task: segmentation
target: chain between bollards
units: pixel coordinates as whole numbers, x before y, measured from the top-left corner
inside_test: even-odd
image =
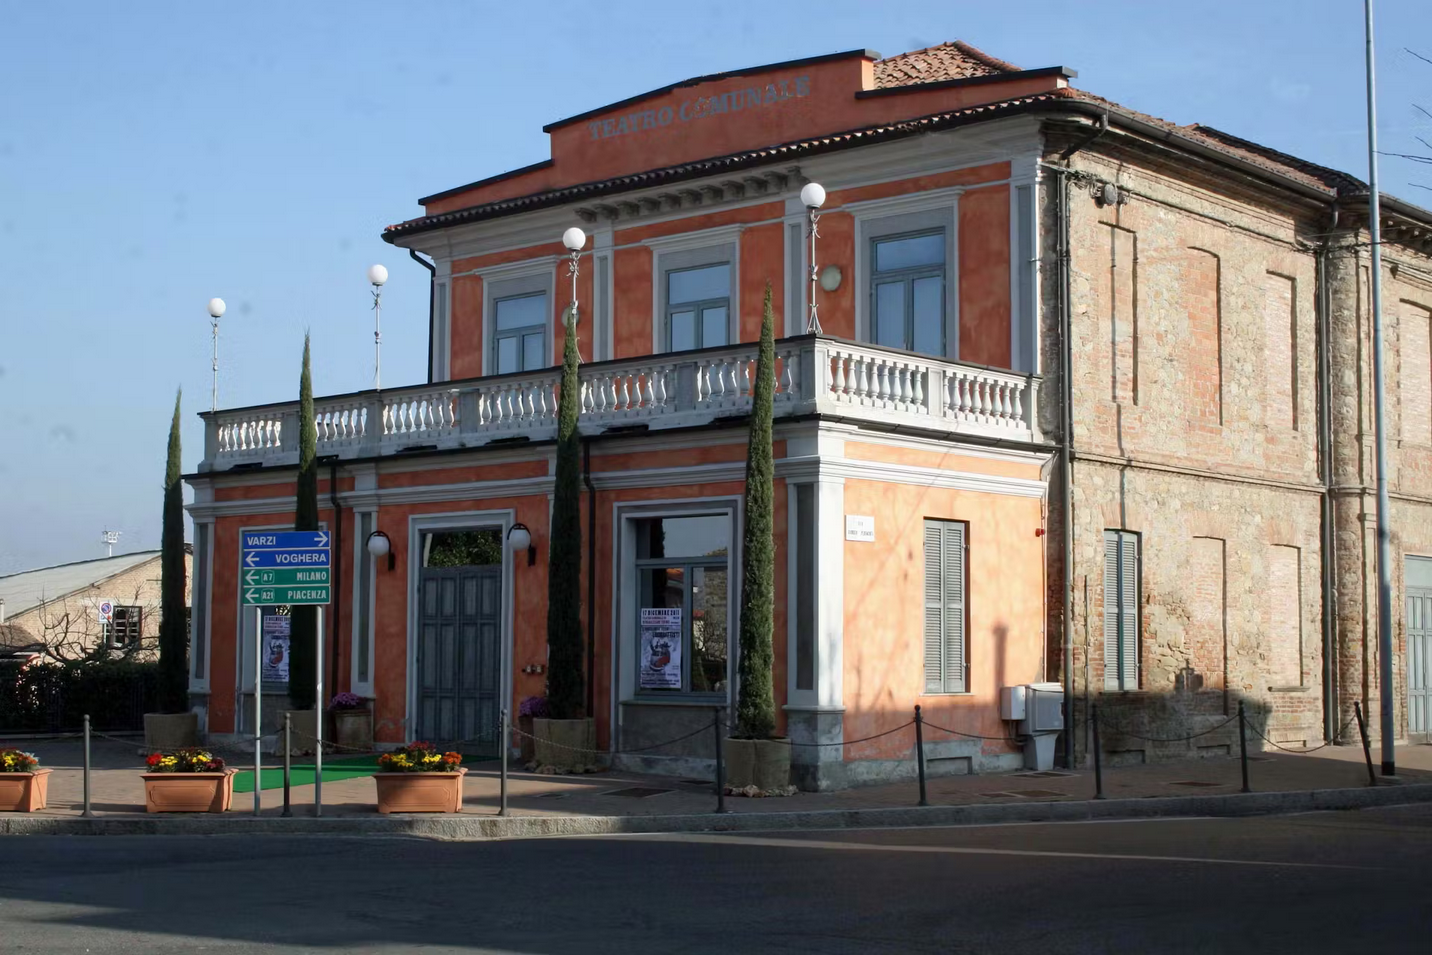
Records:
[[[1091,717],[1093,754],[1096,788],[1095,799],[1101,800],[1106,798],[1103,791],[1101,751],[1097,705],[1091,705]]]
[[[500,776],[500,798],[498,816],[507,816],[508,778],[508,756],[510,745],[509,714],[505,706],[501,711],[501,734],[499,743],[501,763]]]
[[[1373,766],[1370,748],[1370,742],[1360,705],[1360,701],[1355,701],[1354,705],[1356,718],[1364,751],[1370,786],[1377,786],[1377,779]]]
[[[82,818],[93,818],[93,813],[91,807],[91,729],[90,716],[86,713],[83,717],[83,734],[84,738],[83,755],[83,805]]]
[[[925,755],[923,743],[923,722],[921,706],[917,704],[914,709],[915,714],[914,718],[917,754],[917,766],[919,789],[919,798],[918,805],[922,807],[928,806],[926,782],[926,772]]]
[[[283,804],[282,817],[292,817],[291,802],[291,736],[292,730],[290,713],[286,711],[284,717],[283,745],[284,749],[283,778]]]
[[[1252,792],[1249,780],[1246,734],[1246,719],[1244,702],[1240,700],[1238,710],[1238,717],[1240,737],[1240,755],[1242,779],[1242,787],[1241,792],[1246,793]]]
[[[723,732],[722,707],[716,706],[714,710],[713,726],[715,735],[715,784],[717,799],[716,814],[724,814],[728,812],[725,803],[725,780],[723,750]]]

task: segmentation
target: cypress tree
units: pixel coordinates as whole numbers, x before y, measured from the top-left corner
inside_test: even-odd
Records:
[[[300,384],[299,441],[299,467],[297,479],[294,531],[314,531],[319,530],[316,449],[316,430],[310,371],[310,342],[306,333],[304,346]],[[292,607],[291,620],[289,698],[296,710],[314,709],[316,702],[317,607],[300,605]]]
[[[736,737],[766,740],[774,734],[776,721],[772,679],[773,649],[772,641],[774,597],[773,456],[774,326],[771,285],[766,283],[762,323],[750,420],[745,498],[745,523],[742,549],[743,575],[739,625],[739,692],[736,716]]]
[[[182,396],[182,390],[177,395],[169,434],[163,498],[161,545],[161,620],[159,630],[159,703],[161,711],[167,713],[181,713],[188,709],[187,682],[187,660],[188,640],[185,594],[186,577],[181,472],[180,407]]]
[[[548,615],[547,619],[548,661],[548,701],[554,719],[577,719],[585,716],[580,608],[581,534],[580,517],[580,441],[577,429],[579,406],[578,353],[574,313],[570,306],[563,318],[566,331],[558,410],[555,483],[549,544]]]

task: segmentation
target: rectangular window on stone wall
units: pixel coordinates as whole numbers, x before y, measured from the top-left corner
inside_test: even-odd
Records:
[[[1401,312],[1400,358],[1401,436],[1404,442],[1420,445],[1432,445],[1432,311],[1412,302],[1403,302]]]
[[[1186,636],[1189,658],[1188,669],[1176,678],[1179,687],[1190,692],[1205,690],[1222,690],[1225,684],[1226,658],[1226,546],[1224,540],[1210,537],[1197,537],[1192,540],[1184,585],[1188,606],[1189,622]]]
[[[1104,635],[1105,689],[1117,692],[1139,689],[1139,662],[1141,623],[1141,606],[1140,537],[1137,533],[1121,530],[1106,530],[1104,534],[1105,549],[1104,596]]]
[[[1109,222],[1110,262],[1106,292],[1110,319],[1110,376],[1109,383],[1111,400],[1138,403],[1137,252],[1137,234]]]
[[[1270,271],[1266,276],[1264,303],[1265,357],[1264,380],[1266,384],[1265,407],[1267,424],[1271,427],[1296,430],[1299,426],[1297,410],[1297,330],[1294,279]]]
[[[1269,548],[1267,578],[1264,590],[1267,602],[1267,618],[1266,649],[1268,660],[1270,685],[1282,687],[1301,686],[1303,682],[1302,661],[1302,607],[1300,549],[1296,547],[1276,545]]]
[[[967,691],[966,602],[966,523],[938,520],[925,520],[924,525],[924,590],[925,600],[924,655],[926,693],[962,693]]]

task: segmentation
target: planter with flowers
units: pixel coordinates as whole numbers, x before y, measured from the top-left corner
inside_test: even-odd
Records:
[[[167,753],[152,753],[146,760],[148,771],[141,775],[145,782],[146,812],[223,812],[228,810],[232,800],[234,771],[226,768],[223,760],[200,748],[186,748]]]
[[[456,752],[440,753],[428,742],[413,742],[392,752],[381,755],[378,760],[380,771],[374,775],[377,791],[377,808],[380,813],[407,812],[459,812],[462,806],[463,778],[467,770],[461,767],[462,755]]]
[[[39,768],[39,761],[33,754],[12,748],[2,748],[0,752],[0,811],[21,812],[41,810],[46,807],[48,780],[51,770]]]
[[[519,707],[518,728],[520,733],[521,763],[535,769],[536,760],[534,728],[534,719],[550,719],[551,709],[545,696],[530,696],[523,699]]]
[[[334,696],[330,702],[329,710],[334,731],[334,742],[341,752],[370,752],[373,747],[372,714],[366,699],[355,694],[344,692]]]

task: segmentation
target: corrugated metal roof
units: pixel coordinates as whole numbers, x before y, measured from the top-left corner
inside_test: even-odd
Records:
[[[73,593],[150,561],[158,561],[161,551],[151,550],[30,570],[0,578],[0,599],[4,600],[7,619],[30,610],[44,602],[51,601]]]

